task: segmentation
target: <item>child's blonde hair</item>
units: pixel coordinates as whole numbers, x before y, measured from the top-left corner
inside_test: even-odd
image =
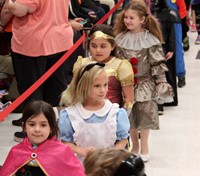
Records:
[[[161,28],[161,27],[157,20],[153,15],[149,14],[148,13],[147,5],[143,2],[137,1],[132,1],[134,2],[130,2],[127,6],[126,5],[123,11],[116,16],[114,28],[115,34],[117,35],[123,32],[126,32],[127,30],[127,28],[124,23],[124,15],[126,11],[130,9],[133,10],[137,11],[137,13],[140,18],[144,17],[146,18],[144,24],[144,29],[146,29],[150,31],[150,33],[151,33],[158,38],[161,43],[163,43],[164,40],[163,39]]]
[[[87,100],[88,94],[90,91],[94,81],[104,70],[104,68],[105,64],[96,62],[94,62],[89,64],[81,66],[74,76],[69,86],[62,94],[60,104],[63,106],[71,106],[79,102],[83,104]]]
[[[99,149],[92,151],[87,154],[85,159],[83,163],[85,170],[86,175],[89,176],[122,176],[120,175],[126,176],[130,175],[141,176],[145,176],[144,171],[144,164],[141,158],[124,149],[110,148],[106,148],[102,149]],[[126,169],[125,167],[123,171],[122,170],[118,171],[120,170],[120,165],[128,159],[129,157],[133,157],[134,163],[130,163],[132,172],[128,174]],[[120,171],[124,173],[120,174],[122,173]]]

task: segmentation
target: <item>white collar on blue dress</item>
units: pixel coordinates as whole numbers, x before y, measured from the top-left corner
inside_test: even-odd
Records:
[[[96,111],[92,111],[85,109],[81,103],[77,103],[75,106],[75,107],[79,112],[81,115],[83,119],[87,119],[91,117],[93,114],[97,116],[104,116],[109,112],[112,107],[113,104],[108,100],[107,99],[103,101],[105,101],[105,102],[104,106],[100,109]]]

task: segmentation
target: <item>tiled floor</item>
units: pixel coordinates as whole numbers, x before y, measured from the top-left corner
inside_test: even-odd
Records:
[[[191,46],[189,51],[185,53],[185,59],[187,74],[186,78],[187,84],[184,88],[178,88],[179,100],[179,105],[176,107],[165,107],[165,111],[163,116],[160,116],[160,131],[151,131],[150,136],[150,149],[151,157],[150,161],[146,165],[146,172],[148,176],[200,176],[200,168],[199,164],[200,154],[200,131],[199,133],[200,125],[200,58],[195,60],[198,50],[200,50],[200,45],[193,45],[197,35],[196,33],[189,33]],[[16,127],[11,125],[11,121],[14,119],[18,119],[22,114],[10,114],[5,121],[0,123],[0,165],[2,165],[7,155],[10,148],[17,143],[13,141],[13,132],[21,130],[20,127]]]

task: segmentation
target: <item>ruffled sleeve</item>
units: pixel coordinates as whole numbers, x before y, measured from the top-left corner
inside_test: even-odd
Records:
[[[165,64],[166,60],[164,54],[163,49],[157,37],[156,37],[147,30],[142,31],[144,32],[136,33],[132,33],[129,31],[119,34],[116,38],[117,45],[127,54],[124,55],[130,56],[130,61],[132,65],[135,72],[135,84],[134,91],[135,101],[140,102],[155,100],[159,103],[169,102],[173,102],[173,93],[172,88],[167,82],[165,75],[165,72],[169,70]],[[137,61],[135,64],[135,59]]]
[[[166,61],[165,58],[164,52],[162,47],[161,44],[155,44],[157,45],[152,45],[152,46],[148,48],[148,57],[151,64],[154,65],[158,63],[159,62],[164,62]]]
[[[130,124],[126,110],[122,108],[120,108],[119,112],[117,114],[117,133],[116,131],[117,136],[117,140],[127,139],[129,135],[130,125]]]
[[[126,60],[122,60],[121,63],[118,68],[117,72],[118,78],[121,84],[121,86],[130,86],[131,84],[131,87],[134,83],[134,75],[132,67],[130,63],[128,63],[130,62]]]
[[[77,69],[81,67],[82,66],[82,62],[84,58],[82,56],[78,56],[78,59],[77,60],[74,64],[73,69],[73,73],[76,73]]]
[[[155,45],[151,47],[148,50],[148,56],[147,56],[151,65],[151,72],[152,76],[155,76],[156,77],[156,81],[157,83],[162,82],[167,82],[165,76],[164,76],[166,71],[168,71],[168,69],[166,65],[165,64],[166,60],[165,59],[164,53],[161,45]]]
[[[173,101],[173,96],[174,96],[172,86],[167,82],[165,72],[169,70],[165,64],[165,58],[163,50],[161,45],[155,45],[151,47],[149,48],[148,57],[151,65],[151,73],[155,80],[156,85],[156,89],[155,94],[153,97],[155,97],[155,100],[160,104],[171,102]]]
[[[89,58],[83,58],[82,56],[78,56],[78,58],[76,62],[74,63],[73,70],[74,75],[80,67],[87,64],[94,62],[96,61],[93,61]]]
[[[58,123],[59,130],[60,132],[59,136],[60,140],[67,142],[74,142],[73,133],[74,135],[74,130],[72,126],[71,122],[68,116],[68,114],[66,110],[67,109],[62,110],[60,113],[60,117]]]

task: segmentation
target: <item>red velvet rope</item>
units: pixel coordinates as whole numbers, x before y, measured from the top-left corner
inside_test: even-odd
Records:
[[[31,86],[22,94],[7,108],[3,111],[0,114],[0,122],[2,121],[16,108],[28,97],[42,84],[43,84],[45,80],[49,78],[68,58],[75,50],[84,40],[85,39],[85,35],[86,34],[82,35],[80,39],[60,58],[47,72],[43,75]],[[122,4],[124,0],[120,0],[104,17],[99,20],[96,24],[101,24],[108,19],[111,14]]]

